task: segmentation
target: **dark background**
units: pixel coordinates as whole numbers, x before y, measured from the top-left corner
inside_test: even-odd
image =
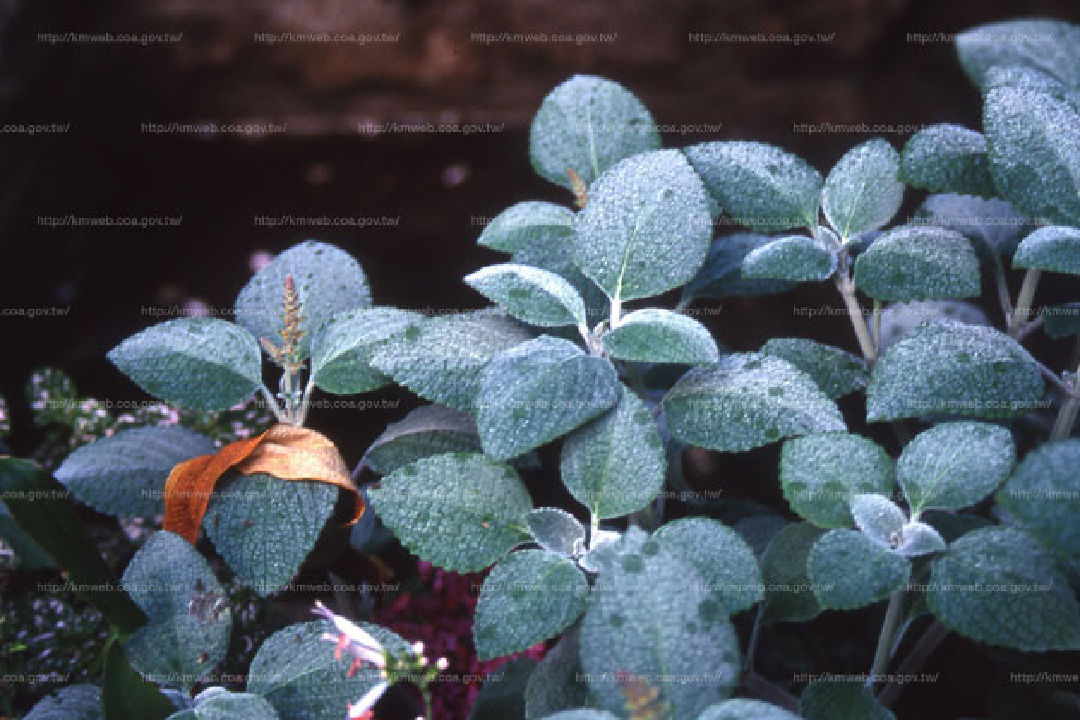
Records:
[[[13,452],[26,455],[38,442],[21,391],[31,369],[47,363],[71,373],[83,394],[114,400],[144,399],[139,390],[104,360],[107,351],[125,337],[165,317],[147,317],[141,308],[197,301],[225,311],[248,276],[253,252],[275,253],[309,236],[334,243],[354,254],[368,272],[376,303],[411,308],[478,307],[481,299],[460,282],[464,274],[501,257],[474,245],[483,219],[525,198],[569,202],[568,194],[536,177],[527,160],[527,125],[545,93],[576,71],[603,75],[629,86],[663,125],[723,125],[719,133],[664,133],[665,146],[681,146],[712,138],[771,141],[808,159],[824,172],[847,150],[872,133],[795,133],[795,123],[908,125],[949,121],[979,128],[979,96],[960,71],[951,41],[912,42],[907,33],[953,33],[987,21],[1038,15],[1078,20],[1080,7],[1074,0],[943,2],[939,0],[836,0],[822,4],[772,0],[643,2],[538,0],[268,2],[257,0],[147,0],[99,3],[0,0],[0,123],[71,123],[66,134],[0,135],[0,308],[70,307],[65,316],[0,317],[0,390],[13,409]],[[749,349],[776,335],[811,336],[855,350],[846,316],[809,319],[792,314],[792,306],[837,305],[836,289],[822,284],[773,298],[724,301],[705,321],[730,349]],[[985,694],[963,691],[993,682],[994,668],[968,642],[953,636],[926,669],[948,669],[952,682],[920,689],[917,703],[950,716],[979,710]],[[335,437],[349,462],[413,401],[393,410],[316,410],[311,423]],[[775,448],[701,462],[736,495],[775,495]],[[396,227],[271,229],[255,225],[254,215],[399,216]],[[179,228],[42,228],[38,215],[183,216]],[[140,131],[144,122],[275,123],[286,132],[257,134],[157,135]],[[256,32],[398,32],[393,43],[258,43]],[[180,43],[43,43],[38,32],[184,33]],[[355,130],[358,123],[494,123],[498,132],[470,135],[424,132],[363,135]],[[835,33],[828,43],[694,43],[691,32]],[[614,43],[472,42],[471,32],[616,33]],[[1029,344],[1050,367],[1063,368],[1067,350],[1038,336]],[[824,620],[842,638],[847,623],[867,621],[864,641],[875,635],[878,617]],[[1040,301],[1074,299],[1048,277],[1040,288]],[[909,191],[904,213],[917,206],[922,194]],[[900,148],[910,132],[884,135]],[[861,408],[844,406],[848,419],[861,417]],[[983,297],[994,296],[987,278]]]

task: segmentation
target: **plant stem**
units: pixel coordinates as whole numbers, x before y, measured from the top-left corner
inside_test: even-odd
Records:
[[[877,677],[883,675],[887,669],[889,660],[889,655],[893,637],[899,624],[902,607],[902,591],[897,590],[890,596],[878,641],[873,663],[866,684],[872,689]]]
[[[937,621],[933,621],[927,628],[897,669],[896,675],[901,676],[912,674],[920,668],[949,634],[949,630]],[[878,696],[879,703],[887,707],[894,703],[906,685],[891,680],[882,690]]]
[[[310,400],[314,387],[314,377],[309,378],[302,395],[302,399],[298,414],[297,424],[302,425],[306,422],[306,418],[310,407]]]
[[[599,516],[590,510],[590,531],[588,541],[588,549],[593,549],[599,529]]]
[[[874,349],[874,353],[875,359],[879,356],[881,348],[881,323],[882,305],[881,301],[875,299],[873,307],[872,326],[872,341]]]
[[[774,684],[759,674],[752,672],[744,673],[742,684],[750,696],[770,702],[792,712],[799,712],[799,700],[782,688]]]
[[[1080,365],[1078,365],[1076,372],[1071,380],[1067,382],[1068,392],[1055,420],[1050,437],[1051,441],[1064,440],[1070,436],[1080,410]]]
[[[610,310],[609,327],[613,329],[617,326],[621,318],[622,309],[621,304],[621,299],[618,297],[613,297],[610,302]]]
[[[278,422],[284,422],[287,420],[282,413],[277,401],[272,392],[264,384],[260,384],[259,389]]]
[[[425,710],[425,714],[424,716],[425,720],[433,720],[433,700],[431,690],[429,685],[425,684],[421,688],[421,692],[424,702]]]
[[[844,301],[862,353],[867,362],[872,364],[875,360],[876,352],[864,315],[863,310],[855,294],[854,284],[848,273],[846,260],[838,269],[835,281],[838,289]]]
[[[1016,305],[1007,328],[1010,335],[1015,338],[1020,333],[1022,326],[1028,322],[1032,303],[1041,274],[1041,270],[1029,269],[1025,274],[1018,296]]]
[[[752,626],[751,633],[748,643],[747,653],[744,664],[744,672],[748,673],[753,672],[754,662],[761,629],[764,605],[762,601],[758,606],[754,621]]]
[[[995,254],[995,260],[993,269],[998,298],[1006,324],[1009,323],[1013,314],[1013,309],[1006,276],[1000,260]]]

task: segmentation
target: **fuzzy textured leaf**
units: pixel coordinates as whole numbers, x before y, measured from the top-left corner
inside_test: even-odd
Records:
[[[169,720],[236,720],[240,718],[247,720],[278,720],[279,716],[273,706],[261,696],[247,693],[234,693],[219,687],[211,687],[196,695],[194,708],[170,715]]]
[[[397,470],[382,480],[381,486],[368,489],[370,500],[382,520],[407,547],[422,559],[456,572],[478,571],[494,563],[518,543],[527,541],[526,516],[532,508],[528,492],[515,471],[510,467],[479,454],[452,453],[419,460]]]
[[[513,253],[533,242],[557,242],[569,236],[572,231],[574,212],[568,208],[553,203],[540,201],[526,201],[517,203],[498,214],[485,226],[478,240],[478,244],[502,252]]]
[[[667,425],[675,436],[692,445],[727,452],[748,450],[792,436],[825,432],[844,432],[846,427],[837,407],[817,386],[811,378],[786,361],[753,353],[738,353],[721,358],[716,368],[695,368],[686,373],[665,396],[663,404]]]
[[[622,161],[601,176],[590,190],[589,203],[577,216],[571,242],[574,259],[579,268],[613,299],[628,300],[658,295],[688,282],[702,265],[710,244],[712,229],[705,190],[700,179],[679,151],[664,150],[640,154]]]
[[[1047,92],[1021,87],[998,87],[990,90],[985,99],[983,115],[984,130],[989,144],[989,155],[992,176],[1001,196],[1024,213],[1047,222],[1068,225],[1080,224],[1080,134],[1075,130],[1080,124],[1080,108]]]
[[[692,517],[665,523],[652,536],[665,550],[691,564],[723,601],[730,614],[741,612],[761,600],[763,587],[760,569],[752,550],[738,532],[713,519],[704,517]]]
[[[376,349],[393,337],[405,332],[408,327],[420,319],[417,314],[393,308],[369,308],[336,314],[316,331],[311,340],[311,376],[316,386],[330,393],[347,395],[367,392],[380,388],[389,382],[389,378],[371,365],[372,356]]]
[[[913,333],[891,345],[875,366],[867,390],[867,421],[876,422],[929,415],[954,415],[991,418],[1006,417],[1030,410],[1043,397],[1044,385],[1040,370],[1026,350],[1013,340],[995,329],[968,325],[955,321],[939,320],[924,323]]]
[[[917,435],[904,449],[897,463],[897,479],[914,514],[927,509],[957,510],[976,504],[996,489],[1008,476],[1016,460],[1016,450],[1009,430],[998,425],[976,422],[951,422],[938,425]]]
[[[910,580],[911,564],[907,559],[886,549],[859,531],[841,528],[830,530],[815,543],[808,556],[808,575],[813,585],[813,593],[824,609],[849,610],[867,606],[886,598]]]
[[[558,185],[572,189],[567,170],[572,168],[588,186],[620,160],[641,153],[660,148],[661,142],[655,122],[646,108],[633,94],[615,82],[590,75],[576,75],[555,88],[545,97],[532,122],[529,139],[529,153],[533,168],[540,176]]]
[[[612,410],[569,435],[563,445],[560,463],[561,479],[573,497],[602,519],[624,516],[641,509],[654,499],[663,487],[666,465],[663,443],[656,424],[644,403],[627,387],[619,385],[617,403]]]
[[[1064,21],[1036,19],[1024,19],[985,24],[958,34],[955,40],[957,53],[964,70],[975,84],[981,86],[985,84],[989,70],[995,66],[1015,66],[1028,67],[1041,71],[1074,88],[1080,88],[1080,61],[1076,49],[1080,44],[1080,28]]]
[[[546,550],[526,549],[514,553],[495,565],[485,580],[480,592],[473,627],[473,636],[478,655],[483,660],[501,657],[525,650],[556,635],[575,621],[584,611],[589,588],[586,578],[573,562]]]
[[[851,516],[848,504],[851,496],[856,493],[891,493],[894,480],[893,464],[885,450],[873,441],[858,435],[841,433],[813,435],[786,440],[782,449],[779,473],[784,495],[794,512],[820,527],[829,528],[851,527]]]
[[[684,151],[694,168],[701,176],[707,189],[724,211],[741,224],[761,232],[779,232],[816,223],[823,180],[820,173],[800,158],[777,147],[758,142],[736,141],[703,142]]]
[[[1001,256],[1013,254],[1020,236],[1031,227],[1032,221],[1017,211],[1007,202],[996,198],[986,199],[968,195],[946,194],[930,195],[915,213],[915,223],[943,227],[960,233],[973,242],[982,258],[996,263]]]
[[[527,523],[534,540],[545,550],[566,557],[578,556],[585,548],[586,533],[583,525],[571,514],[558,508],[550,507],[541,507],[530,512],[527,517]]]
[[[204,558],[181,537],[161,530],[149,538],[135,554],[122,577],[123,587],[148,616],[148,623],[137,630],[124,644],[125,653],[133,668],[151,681],[189,688],[210,672],[224,659],[232,626],[232,617],[227,604],[220,611],[203,614],[192,612],[192,602],[225,597],[222,587]]]
[[[910,186],[938,193],[954,193],[992,198],[997,192],[990,175],[986,138],[980,133],[957,125],[937,124],[918,131],[909,139],[902,152],[899,177]]]
[[[286,276],[292,276],[299,299],[302,316],[299,327],[303,332],[299,345],[300,353],[306,356],[312,334],[333,316],[341,312],[370,307],[371,297],[366,275],[357,261],[348,253],[330,244],[310,240],[285,250],[255,275],[240,292],[235,302],[236,320],[256,338],[266,338],[277,344],[281,343],[280,332],[285,325],[282,318]]]
[[[615,358],[639,362],[690,364],[711,364],[718,360],[719,352],[715,341],[707,328],[688,316],[663,309],[647,308],[632,312],[623,317],[618,324],[603,336],[603,347]]]
[[[1023,529],[1062,556],[1080,558],[1080,472],[1080,439],[1067,439],[1038,447],[1026,456],[997,496],[998,503],[1012,515]]]
[[[864,252],[859,255],[855,263],[855,282],[862,291],[874,299],[892,302],[901,302],[976,297],[981,294],[981,280],[979,259],[971,242],[958,232],[928,225],[901,226],[884,233]]]
[[[743,276],[748,278],[795,281],[818,281],[827,279],[836,270],[837,258],[835,253],[809,237],[795,235],[776,239],[753,250],[744,257],[742,268]]]
[[[38,701],[23,720],[102,720],[101,699],[101,691],[97,686],[88,684],[75,684],[60,689]]]
[[[425,405],[410,411],[402,420],[388,425],[381,435],[370,445],[364,455],[364,464],[380,475],[386,475],[421,458],[452,452],[464,452],[481,451],[481,446],[474,419],[465,413],[439,405]]]
[[[1013,259],[1013,267],[1037,269],[1053,272],[1080,275],[1080,229],[1073,227],[1050,226],[1040,228],[1031,233],[1020,242]]]
[[[601,414],[616,403],[618,392],[616,373],[609,360],[586,354],[570,341],[542,335],[496,356],[484,373],[483,383],[476,402],[478,430],[485,452],[497,459],[510,459],[557,438]]]
[[[1044,307],[1040,314],[1043,320],[1043,329],[1048,336],[1054,339],[1061,339],[1066,337],[1080,335],[1080,303],[1067,303],[1060,305]]]
[[[1052,556],[1034,539],[1020,530],[1001,527],[991,527],[970,532],[952,544],[948,552],[933,562],[927,600],[932,613],[949,629],[981,642],[1032,652],[1080,649],[1080,608],[1067,580],[1056,569]]]
[[[846,351],[805,338],[776,338],[768,340],[760,351],[762,355],[777,357],[788,362],[811,377],[825,394],[831,399],[837,399],[851,393],[865,388],[869,378],[869,371],[865,360]]]
[[[755,297],[785,292],[795,287],[797,283],[785,281],[756,279],[744,277],[742,271],[743,262],[748,253],[774,240],[770,236],[745,233],[737,233],[716,238],[711,245],[703,266],[683,289],[683,301],[685,305],[695,298]]]
[[[227,476],[218,485],[203,521],[203,527],[218,552],[238,577],[263,597],[274,594],[296,575],[333,511],[338,498],[337,487],[321,483],[288,481],[262,473],[243,475],[233,473]]]
[[[378,349],[372,358],[373,366],[399,383],[424,398],[464,412],[473,412],[475,397],[479,392],[484,370],[495,355],[531,338],[535,335],[525,326],[499,312],[482,310],[473,312],[424,319]]]
[[[811,588],[807,570],[808,556],[813,546],[824,531],[808,522],[790,524],[777,533],[769,543],[759,562],[765,587],[765,594],[763,619],[774,621],[802,622],[810,620],[820,614],[821,608]]]
[[[465,277],[465,282],[519,320],[534,325],[548,327],[582,324],[586,322],[585,303],[575,288],[564,278],[550,271],[513,263],[487,266]]]
[[[856,147],[843,156],[830,172],[822,190],[822,204],[825,215],[833,229],[845,240],[864,232],[880,228],[891,220],[899,209],[903,198],[904,186],[898,178],[900,156],[886,140],[873,139]]]
[[[576,628],[572,628],[548,651],[530,678],[525,693],[525,719],[538,720],[560,711],[581,707],[586,704],[588,689],[581,675],[579,652],[579,636]]]
[[[109,360],[141,388],[155,397],[179,406],[203,410],[224,410],[244,400],[254,393],[261,381],[261,356],[257,341],[245,329],[235,324],[215,318],[190,317],[176,319],[152,326],[126,339],[108,353]]]
[[[350,676],[348,659],[334,659],[334,645],[321,638],[324,633],[336,633],[333,625],[325,621],[314,621],[290,625],[274,633],[263,642],[251,663],[246,692],[260,695],[270,702],[282,720],[330,720],[344,716],[347,703],[354,702],[383,680],[380,669],[366,663]],[[374,637],[393,657],[404,658],[412,654],[411,647],[397,635],[377,625],[359,622],[359,626]]]
[[[691,717],[728,696],[736,683],[739,670],[739,644],[723,604],[715,598],[693,566],[664,549],[661,543],[633,531],[623,538],[612,561],[598,576],[581,629],[581,661],[590,689],[602,707],[622,714],[626,698],[616,676],[621,672],[636,677],[659,691],[659,701],[667,704],[673,717]],[[688,683],[678,679],[684,675],[708,680]]]
[[[193,457],[213,452],[214,444],[209,438],[181,426],[162,426],[124,429],[79,448],[68,456],[55,472],[55,477],[77,498],[100,512],[116,515],[149,516],[162,512],[161,499],[167,477],[174,466]]]
[[[798,716],[780,707],[761,701],[741,698],[728,700],[707,708],[696,720],[800,720]]]
[[[800,712],[806,720],[896,720],[895,715],[877,701],[872,690],[862,681],[853,682],[835,681],[820,679],[813,682],[804,690],[800,700]]]

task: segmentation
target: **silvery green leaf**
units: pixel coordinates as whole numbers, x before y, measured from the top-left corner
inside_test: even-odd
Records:
[[[689,517],[666,523],[653,534],[653,538],[666,550],[693,565],[710,588],[721,598],[731,615],[747,609],[762,599],[763,583],[759,566],[751,548],[735,530],[714,519],[703,517]]]
[[[904,185],[898,180],[899,155],[886,140],[873,139],[856,147],[843,156],[829,173],[822,191],[823,211],[833,229],[845,240],[864,232],[882,227],[894,217],[903,199]]]
[[[745,278],[742,273],[742,263],[748,253],[774,240],[770,236],[745,233],[737,233],[719,237],[712,242],[704,264],[698,272],[683,289],[683,304],[687,305],[695,298],[755,297],[785,292],[795,287],[796,283],[780,281]]]
[[[936,124],[920,130],[909,139],[902,152],[899,177],[910,186],[938,193],[955,193],[993,198],[997,192],[990,177],[986,140],[981,133],[957,125],[947,124]]]
[[[53,475],[77,498],[100,512],[116,515],[150,516],[161,512],[161,499],[166,479],[174,466],[193,457],[214,453],[215,445],[209,438],[181,426],[123,428],[114,434],[78,448],[65,459]]]
[[[867,421],[875,422],[930,415],[953,415],[990,418],[1008,417],[1034,408],[1044,394],[1044,384],[1040,369],[1025,349],[1012,339],[995,329],[968,325],[953,321],[940,320],[926,322],[914,332],[890,346],[874,367],[867,390]]]
[[[483,448],[492,457],[503,460],[513,458],[559,437],[602,414],[616,403],[618,395],[617,374],[608,359],[585,354],[579,347],[568,341],[548,336],[542,336],[517,346],[495,357],[486,370],[477,400],[477,424]]]
[[[525,719],[530,720],[539,720],[559,711],[580,707],[586,705],[588,689],[580,669],[578,630],[571,627],[546,654],[530,678],[525,693]]]
[[[584,612],[589,586],[585,576],[572,561],[542,549],[525,549],[513,553],[495,565],[487,576],[480,591],[473,627],[473,638],[479,659],[486,660],[501,657],[526,650],[543,641],[555,636],[574,622]]]
[[[1031,652],[1072,651],[1080,649],[1080,606],[1068,582],[1056,567],[1052,555],[1032,537],[1015,528],[991,527],[971,532],[954,542],[946,553],[933,561],[927,599],[930,609],[940,622],[951,630],[980,642]]]
[[[370,364],[375,351],[389,340],[405,331],[421,319],[417,314],[393,308],[366,308],[335,314],[315,332],[311,339],[311,377],[316,386],[327,392],[345,395],[364,393],[380,388],[389,382],[389,378]]]
[[[150,537],[133,556],[122,577],[123,587],[148,617],[148,622],[133,633],[124,644],[125,655],[133,668],[152,682],[164,683],[189,689],[201,678],[211,672],[224,659],[232,626],[232,616],[223,589],[205,559],[187,541],[172,533],[160,531]]]
[[[647,308],[632,312],[622,317],[602,338],[604,348],[614,357],[619,359],[640,362],[690,364],[712,364],[718,360],[719,352],[715,341],[707,328],[688,316],[663,309]]]
[[[760,562],[765,591],[763,619],[771,621],[802,622],[815,618],[822,610],[812,590],[807,571],[808,556],[813,546],[824,531],[807,522],[790,524],[774,536],[762,556]]]
[[[1027,532],[1060,555],[1075,558],[1080,557],[1080,445],[1080,439],[1068,439],[1039,446],[1027,455],[997,495],[997,501]]]
[[[815,224],[817,219],[822,178],[818,172],[802,159],[777,147],[758,142],[722,141],[702,143],[685,149],[685,153],[696,171],[701,175],[707,189],[725,211],[738,222],[754,230],[766,232],[777,232]]]
[[[203,527],[218,552],[240,580],[252,587],[259,595],[265,597],[275,593],[288,583],[297,573],[318,539],[338,500],[338,487],[322,483],[285,480],[259,473],[248,475],[229,473],[218,483],[203,520]]]
[[[1068,225],[1080,224],[1080,135],[1074,131],[1080,124],[1080,107],[1044,92],[1027,88],[999,87],[990,90],[985,99],[983,115],[984,131],[988,139],[991,173],[1001,196],[1022,212],[1046,222]]]
[[[698,716],[696,720],[801,720],[798,716],[780,707],[762,701],[741,698],[727,700],[709,707]]]
[[[291,274],[300,301],[301,315],[300,328],[303,332],[299,344],[302,355],[306,357],[312,333],[337,313],[368,307],[372,302],[366,277],[359,263],[348,253],[332,245],[309,240],[285,250],[255,275],[240,292],[235,303],[236,321],[258,339],[265,338],[280,346],[280,331],[284,328],[283,311],[286,276]]]
[[[1061,305],[1051,306],[1045,306],[1040,314],[1043,320],[1043,329],[1048,336],[1054,339],[1060,339],[1071,336],[1080,335],[1080,303],[1066,303]]]
[[[24,720],[103,720],[102,709],[101,691],[98,686],[87,684],[76,684],[58,689],[35,704],[28,714],[24,715]]]
[[[695,368],[686,373],[664,397],[663,406],[667,424],[674,436],[690,444],[725,452],[744,451],[792,436],[825,432],[844,432],[846,427],[837,407],[817,386],[811,378],[784,360],[754,353],[740,353],[722,357],[715,368]]]
[[[814,681],[804,690],[800,699],[800,709],[802,716],[808,720],[896,720],[896,716],[876,699],[872,690],[861,679],[855,682],[839,680],[820,679]]]
[[[851,514],[857,527],[869,538],[879,545],[888,549],[895,549],[900,543],[902,530],[907,521],[904,511],[884,495],[873,493],[859,493],[851,496],[850,501]]]
[[[169,321],[152,326],[126,339],[108,353],[109,360],[141,388],[155,397],[179,406],[203,410],[224,410],[247,399],[261,383],[261,358],[258,343],[243,327],[217,318],[187,317]]]
[[[742,271],[744,277],[755,279],[787,280],[796,282],[825,280],[836,270],[837,258],[835,253],[820,243],[808,237],[796,235],[775,239],[749,252],[743,260]]]
[[[171,715],[167,720],[237,720],[241,718],[248,720],[278,720],[279,716],[273,706],[262,696],[248,693],[232,692],[220,687],[211,687],[196,695],[194,707]]]
[[[705,191],[699,178],[681,153],[675,150],[646,152],[623,160],[602,175],[590,189],[588,205],[577,215],[571,242],[574,259],[579,268],[613,299],[628,300],[658,295],[684,284],[694,276],[706,256],[712,232]]]
[[[573,515],[561,509],[552,507],[542,507],[531,511],[526,518],[528,527],[535,541],[545,550],[567,557],[576,557],[584,551],[586,538],[585,528]]]
[[[911,558],[945,551],[948,547],[945,541],[935,528],[928,524],[920,521],[910,521],[902,528],[900,543],[894,550],[901,555]]]
[[[525,201],[513,205],[500,213],[485,226],[478,240],[478,244],[495,250],[512,253],[533,242],[555,242],[564,241],[571,234],[574,216],[574,212],[568,208],[553,203],[540,201]]]
[[[837,399],[851,393],[865,388],[869,377],[869,371],[865,360],[846,351],[805,338],[773,338],[766,342],[760,352],[764,355],[777,357],[790,363],[811,377],[830,399]]]
[[[881,312],[881,351],[883,352],[899,340],[912,334],[927,320],[951,320],[977,326],[990,326],[991,324],[984,311],[975,303],[963,301],[922,301],[906,303],[891,303]]]
[[[976,504],[996,489],[1008,476],[1017,458],[1010,430],[997,425],[979,422],[950,422],[940,424],[917,435],[904,449],[897,463],[897,479],[914,515],[928,509],[960,509]]]
[[[760,558],[774,536],[790,523],[782,517],[772,512],[762,512],[742,519],[735,523],[734,528],[745,540],[752,549],[756,558]]]
[[[567,170],[574,169],[587,186],[620,160],[642,152],[659,149],[661,142],[655,122],[646,108],[635,96],[619,84],[602,78],[585,75],[576,75],[553,89],[543,101],[531,125],[529,141],[529,153],[533,168],[542,177],[556,184],[572,189]]]
[[[923,512],[922,519],[933,527],[947,543],[953,542],[969,532],[982,528],[992,526],[994,523],[986,518],[968,513],[959,513],[943,511],[932,511]]]
[[[928,225],[916,225],[895,228],[885,233],[870,245],[869,249],[859,255],[855,263],[854,281],[862,291],[874,299],[892,302],[902,302],[977,297],[981,294],[981,279],[979,259],[971,242],[958,232]]]
[[[478,571],[496,562],[519,543],[527,541],[526,516],[532,508],[529,493],[513,468],[480,454],[452,453],[422,459],[401,468],[384,478],[379,487],[372,487],[367,491],[375,511],[406,547],[420,558],[443,568],[457,572]]]
[[[338,634],[333,625],[326,621],[314,621],[290,625],[274,633],[261,644],[250,666],[246,691],[267,699],[283,720],[297,720],[301,718],[341,718],[348,703],[354,703],[377,685],[385,681],[380,669],[366,662],[351,673],[349,658],[336,659],[334,645],[322,638],[327,633]],[[415,662],[412,649],[401,637],[380,626],[363,622],[356,622],[362,629],[374,637],[393,658]]]
[[[525,656],[511,659],[500,666],[498,672],[487,674],[479,693],[468,716],[468,720],[503,720],[524,718],[525,706],[525,692],[529,678],[538,665],[538,661],[531,657]]]
[[[563,444],[560,465],[560,477],[572,496],[601,519],[625,516],[646,506],[662,491],[665,475],[666,462],[663,445],[656,423],[645,404],[633,391],[623,385],[618,385],[618,401],[613,409],[569,435]]]
[[[579,560],[579,565],[588,572],[595,573],[599,572],[610,563],[617,554],[618,545],[624,534],[614,530],[608,530],[601,527],[592,536],[589,543],[589,548],[584,557]]]
[[[388,425],[381,435],[370,445],[364,455],[364,464],[380,475],[386,475],[421,458],[452,452],[469,452],[482,450],[474,419],[468,414],[439,405],[425,405],[410,411],[402,420]]]
[[[883,448],[867,438],[855,434],[839,433],[833,434],[810,435],[785,441],[781,455],[779,474],[784,495],[794,512],[822,528],[850,527],[852,520],[848,502],[854,493],[872,493],[891,494],[894,481],[893,463]]]
[[[1080,229],[1073,227],[1050,226],[1037,229],[1021,241],[1015,253],[1013,260],[1013,267],[1035,269],[1068,274],[1080,275]]]
[[[811,549],[808,559],[808,574],[816,598],[824,609],[850,610],[868,606],[886,598],[909,581],[912,565],[906,558],[875,542],[865,534],[854,530],[841,528],[831,530],[821,537]]]
[[[543,720],[620,720],[616,716],[606,711],[587,708],[576,708],[562,711],[544,717]]]
[[[958,34],[955,40],[958,55],[964,70],[975,84],[981,86],[985,84],[987,73],[995,66],[1014,66],[1029,67],[1049,74],[1061,82],[1074,88],[1080,88],[1080,59],[1075,49],[1080,43],[1080,27],[1059,20],[1027,19],[985,24]]]
[[[586,313],[583,299],[569,282],[553,272],[524,265],[506,263],[486,267],[465,277],[465,282],[483,295],[503,308],[512,316],[531,325],[550,327],[585,324]]]
[[[643,676],[658,693],[658,701],[666,704],[673,717],[690,717],[728,696],[736,684],[739,671],[739,644],[725,608],[691,564],[667,551],[662,543],[639,532],[626,534],[616,555],[597,577],[580,630],[581,669],[599,706],[623,714],[626,701],[619,675]],[[708,678],[708,682],[685,682],[680,678],[690,675]]]
[[[378,348],[372,358],[372,365],[378,370],[424,398],[461,411],[472,412],[476,395],[480,390],[484,370],[495,355],[533,337],[533,333],[525,326],[497,311],[483,310],[423,319]]]
[[[915,213],[915,223],[933,225],[959,232],[972,241],[983,258],[992,262],[1004,255],[1012,255],[1020,236],[1030,228],[1032,221],[1014,209],[1009,203],[996,198],[986,199],[967,195],[938,194],[929,196]]]

